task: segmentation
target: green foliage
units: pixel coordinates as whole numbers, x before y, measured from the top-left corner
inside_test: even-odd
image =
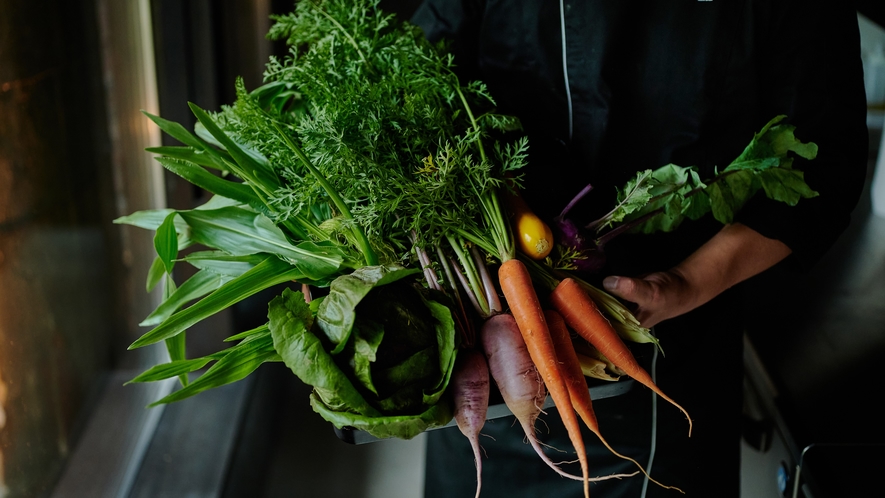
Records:
[[[394,267],[390,268],[382,267],[362,267],[349,274],[339,277],[332,282],[329,288],[329,293],[319,307],[318,316],[318,325],[333,346],[331,354],[337,354],[343,349],[349,338],[356,316],[356,307],[360,302],[373,288],[391,283],[405,277],[419,273],[420,269],[409,269]]]
[[[412,285],[412,272],[400,269],[387,270],[381,267],[365,267],[364,285],[344,275],[342,286],[331,285],[339,294],[354,293],[358,296],[326,309],[327,297],[319,307],[315,317],[299,292],[286,291],[270,303],[270,328],[276,348],[287,366],[304,382],[314,387],[311,406],[326,419],[339,427],[356,425],[376,436],[410,438],[429,427],[443,425],[451,419],[451,410],[441,398],[453,371],[456,349],[454,322],[448,308],[425,297]],[[343,314],[349,317],[350,329],[341,343],[329,341],[328,321],[340,319]]]
[[[165,168],[215,195],[215,204],[185,211],[161,210],[136,213],[116,221],[157,231],[158,260],[147,285],[152,285],[179,260],[201,270],[168,297],[142,324],[156,326],[130,346],[139,347],[165,340],[179,351],[185,329],[258,291],[289,280],[331,287],[328,296],[305,308],[294,293],[287,293],[271,302],[270,336],[279,357],[258,346],[262,331],[237,334],[244,342],[206,361],[185,360],[182,352],[167,366],[139,380],[166,375],[185,375],[216,361],[205,374],[161,402],[168,402],[242,377],[263,362],[281,358],[306,382],[314,386],[318,410],[353,413],[371,418],[384,413],[405,416],[385,429],[411,438],[412,430],[451,416],[449,408],[436,408],[450,378],[455,356],[455,326],[449,308],[397,282],[421,270],[410,268],[413,246],[432,247],[456,233],[502,259],[513,255],[511,236],[495,197],[507,173],[518,185],[520,169],[527,163],[528,140],[507,141],[501,138],[521,127],[515,118],[498,114],[487,88],[480,82],[461,83],[453,72],[454,61],[444,46],[429,44],[419,29],[380,11],[376,0],[309,0],[298,2],[294,13],[276,17],[269,36],[289,43],[289,55],[269,62],[264,85],[249,92],[241,79],[236,82],[237,101],[213,113],[189,104],[198,122],[193,131],[151,114],[147,116],[183,146],[151,148]],[[211,249],[179,258],[178,252],[194,243]],[[337,378],[333,364],[347,376],[347,383]],[[373,303],[356,310],[364,298]]]
[[[709,212],[721,223],[731,223],[739,209],[762,188],[770,199],[794,205],[802,198],[810,198],[818,195],[805,183],[802,171],[792,169],[792,153],[806,159],[815,159],[818,147],[813,143],[803,143],[794,136],[794,126],[782,123],[784,116],[777,116],[764,126],[739,156],[713,178],[703,183],[694,167],[682,167],[670,164],[653,171],[647,170],[640,172],[618,192],[618,205],[610,212],[588,226],[599,230],[617,224],[632,224],[632,230],[645,233],[675,230],[685,218],[697,219]]]

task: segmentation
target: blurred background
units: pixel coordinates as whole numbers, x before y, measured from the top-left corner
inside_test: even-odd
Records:
[[[114,218],[139,210],[166,207],[189,209],[206,201],[205,193],[162,169],[143,148],[174,143],[140,113],[142,109],[192,127],[188,100],[210,110],[234,101],[234,78],[242,75],[248,89],[259,86],[268,56],[285,54],[285,48],[265,40],[270,14],[290,12],[292,0],[0,0],[0,498],[34,497],[282,496],[417,497],[423,486],[423,438],[358,445],[345,444],[307,405],[307,390],[281,364],[267,364],[248,379],[169,406],[147,410],[143,407],[173,389],[173,383],[122,386],[125,382],[166,356],[162,346],[129,352],[125,348],[145,331],[136,325],[159,304],[159,294],[145,292],[144,278],[154,258],[153,232],[111,223]],[[869,112],[870,150],[867,188],[846,234],[810,274],[787,279],[775,270],[743,286],[759,303],[746,334],[744,497],[791,496],[797,465],[818,460],[818,468],[832,468],[831,457],[859,468],[865,450],[881,460],[881,448],[851,445],[885,442],[885,429],[873,404],[885,378],[880,367],[885,355],[885,153],[880,153],[885,112],[885,35],[881,0],[858,3]],[[189,335],[189,358],[214,352],[224,337],[263,323],[270,290],[195,327]],[[407,18],[418,3],[414,0],[387,0],[382,6]],[[176,281],[191,276],[178,264]]]

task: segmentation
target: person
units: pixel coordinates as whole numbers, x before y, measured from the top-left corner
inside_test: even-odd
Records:
[[[681,1],[425,0],[412,17],[431,41],[449,39],[462,79],[485,81],[502,112],[519,116],[530,142],[530,164],[525,174],[523,198],[542,216],[552,219],[585,184],[595,188],[572,212],[578,221],[590,221],[614,205],[615,190],[641,170],[671,164],[696,166],[704,179],[737,157],[755,133],[774,116],[786,115],[801,140],[818,143],[820,155],[812,161],[795,160],[809,185],[821,195],[790,206],[768,200],[761,193],[746,204],[733,223],[723,226],[710,217],[684,223],[673,233],[620,236],[607,246],[608,263],[602,272],[604,289],[632,304],[642,325],[654,328],[667,357],[652,359],[657,384],[692,415],[695,430],[689,438],[683,414],[641,387],[594,404],[603,435],[619,451],[647,465],[654,479],[697,497],[739,496],[743,319],[754,304],[744,301],[734,286],[776,265],[798,272],[812,267],[846,227],[864,182],[868,141],[856,14],[850,3],[814,0]],[[580,484],[559,477],[540,462],[510,419],[490,421],[484,427],[483,497],[583,496]],[[428,433],[425,497],[471,496],[475,489],[472,452],[457,428]],[[593,496],[679,496],[678,492],[654,486],[637,477],[591,484]],[[593,475],[635,471],[632,463],[616,459],[585,431]],[[541,438],[553,448],[572,448],[555,412],[545,415]],[[652,348],[642,344],[633,348],[648,359]],[[571,460],[567,454],[550,451],[554,459]]]

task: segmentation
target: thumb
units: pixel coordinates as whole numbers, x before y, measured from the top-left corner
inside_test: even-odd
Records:
[[[644,280],[627,277],[615,276],[608,276],[603,281],[603,287],[611,293],[628,301],[639,304],[646,302],[652,291],[650,284]]]

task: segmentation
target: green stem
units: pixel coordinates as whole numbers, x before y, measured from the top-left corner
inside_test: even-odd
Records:
[[[461,90],[460,85],[455,85],[455,89],[470,120],[472,125],[478,134],[476,142],[480,153],[480,156],[483,162],[487,161],[487,157],[481,140],[479,136],[480,130],[477,122],[464,94]]]
[[[484,214],[496,247],[494,251],[486,251],[492,254],[497,254],[502,263],[513,258],[515,250],[512,241],[512,234],[509,226],[504,218],[496,192],[492,190],[481,196],[481,202],[483,206]],[[481,159],[484,163],[488,161],[481,138],[480,129],[473,113],[459,85],[455,85],[455,89],[469,118],[471,123],[477,134],[476,143],[480,153]]]
[[[472,257],[464,251],[460,240],[455,239],[452,235],[447,235],[446,237],[463,268],[471,287],[471,291],[479,306],[479,312],[485,317],[490,315],[490,307],[485,295],[480,277],[473,263]]]
[[[489,241],[475,234],[469,232],[465,230],[456,228],[452,230],[455,234],[471,243],[475,244],[489,254],[497,254],[497,248],[494,244],[490,244]]]
[[[302,151],[285,133],[278,124],[274,123],[274,125],[281,138],[317,180],[329,196],[333,203],[345,219],[353,221],[353,217],[349,209],[346,204],[322,174],[316,168]],[[351,230],[356,242],[366,261],[366,265],[373,266],[378,265],[379,261],[377,255],[371,246],[365,233],[359,225],[352,223]]]

